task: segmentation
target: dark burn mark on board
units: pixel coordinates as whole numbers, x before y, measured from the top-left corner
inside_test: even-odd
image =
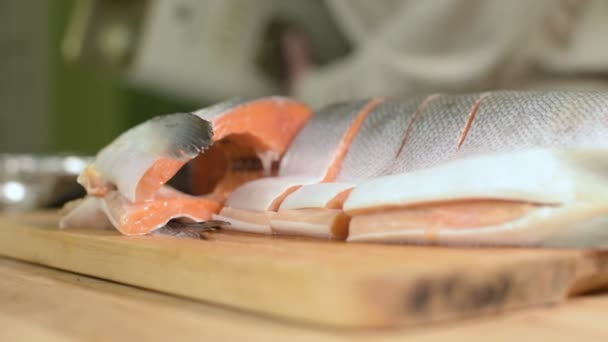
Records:
[[[451,291],[447,291],[443,294],[448,295],[445,299],[451,310],[458,311],[479,311],[491,307],[497,308],[503,305],[512,287],[512,277],[508,274],[499,274],[498,277],[465,283],[464,281],[459,281],[454,285],[454,279],[446,281],[446,287],[454,287]],[[451,281],[453,285],[447,285]]]
[[[407,306],[409,310],[414,313],[421,313],[427,310],[431,299],[433,290],[432,287],[432,281],[424,279],[418,281],[411,292],[407,298]]]
[[[454,296],[455,292],[457,294],[462,284],[462,280],[461,276],[457,275],[452,275],[445,279],[441,285],[441,295],[447,300],[451,300]]]
[[[420,314],[427,313],[434,296],[437,297],[437,302],[447,309],[454,312],[477,312],[491,307],[496,308],[503,306],[513,288],[513,280],[510,274],[506,273],[501,273],[496,277],[488,279],[476,280],[469,280],[463,275],[451,275],[443,279],[433,280],[425,279],[417,281],[408,293],[406,297],[406,303],[407,311],[413,314]]]
[[[477,287],[473,287],[469,290],[468,294],[470,305],[470,309],[474,310],[479,309],[487,307],[497,303],[499,298],[498,293],[497,287],[492,284],[483,284]]]

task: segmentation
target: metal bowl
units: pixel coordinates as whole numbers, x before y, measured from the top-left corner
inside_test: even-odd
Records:
[[[76,181],[77,175],[92,161],[92,157],[71,155],[44,155],[22,154],[0,154],[0,211],[24,211],[45,208],[58,207],[67,201],[84,195],[84,191]]]

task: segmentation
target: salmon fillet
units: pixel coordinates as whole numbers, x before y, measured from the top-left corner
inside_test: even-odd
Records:
[[[167,193],[154,182],[157,191],[147,197],[150,204],[165,201],[192,201],[191,209],[152,210],[146,213],[135,190],[132,198],[123,193],[123,187],[102,173],[102,191],[89,191],[114,210],[107,214],[115,227],[123,217],[134,222],[139,217],[153,217],[144,230],[131,222],[123,233],[136,234],[164,224],[176,214],[188,217],[193,210],[200,214],[194,220],[218,219],[230,222],[233,229],[266,234],[293,234],[360,242],[368,241],[425,244],[586,247],[604,246],[608,240],[608,137],[608,93],[556,91],[549,92],[499,91],[480,94],[416,96],[405,99],[380,99],[337,104],[320,109],[311,119],[308,107],[281,97],[245,102],[228,102],[199,111],[194,115],[213,128],[213,144],[203,144],[205,150],[192,161],[199,197],[184,198],[183,194]],[[293,116],[278,114],[268,119],[256,113],[275,113],[298,113],[287,129],[280,124]],[[154,167],[148,166],[137,169],[156,174],[172,169],[173,165]],[[85,208],[73,215],[79,218],[86,216]],[[116,160],[123,158],[119,152],[112,152]],[[138,185],[142,178],[132,177]]]

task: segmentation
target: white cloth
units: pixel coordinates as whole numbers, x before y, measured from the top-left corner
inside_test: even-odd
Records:
[[[310,71],[295,86],[295,96],[315,106],[319,106],[332,102],[382,95],[395,96],[421,93],[440,92],[459,93],[495,89],[550,88],[608,88],[608,1],[600,0],[426,0],[389,0],[381,1],[359,0],[326,0],[336,20],[356,48],[350,55],[329,65]]]

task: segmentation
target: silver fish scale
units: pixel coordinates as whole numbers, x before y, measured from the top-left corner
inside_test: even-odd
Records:
[[[393,162],[399,151],[408,124],[417,108],[427,96],[414,96],[399,100],[388,100],[378,105],[369,115],[362,126],[357,136],[351,145],[341,168],[337,181],[346,182],[351,182],[379,176],[384,174],[388,168]]]
[[[348,130],[359,113],[369,101],[365,100],[348,103],[342,103],[329,106],[322,109],[312,117],[295,138],[281,163],[279,176],[298,176],[323,177],[326,173],[332,162],[343,136]]]
[[[124,132],[98,154],[98,163],[103,163],[103,159],[110,158],[106,160],[114,158],[116,151],[122,148],[135,148],[142,151],[146,151],[176,159],[192,158],[211,145],[213,133],[209,122],[189,113],[177,113],[154,117]],[[106,156],[109,151],[110,155]]]
[[[166,147],[165,154],[176,159],[184,158],[188,159],[197,155],[212,144],[213,133],[210,123],[189,113],[177,114],[168,115],[157,120],[151,121],[161,126],[162,134],[157,135],[158,139],[166,139]]]
[[[480,94],[472,94],[468,95],[440,95],[431,99],[415,118],[402,151],[397,158],[387,173],[391,174],[400,173],[434,166],[451,158],[457,150],[458,143],[469,118],[470,113],[476,101],[480,98]]]
[[[561,91],[541,92],[502,91],[490,94],[482,100],[476,116],[464,141],[455,158],[490,152],[505,152],[537,147],[549,148],[608,147],[608,98],[606,93]]]

